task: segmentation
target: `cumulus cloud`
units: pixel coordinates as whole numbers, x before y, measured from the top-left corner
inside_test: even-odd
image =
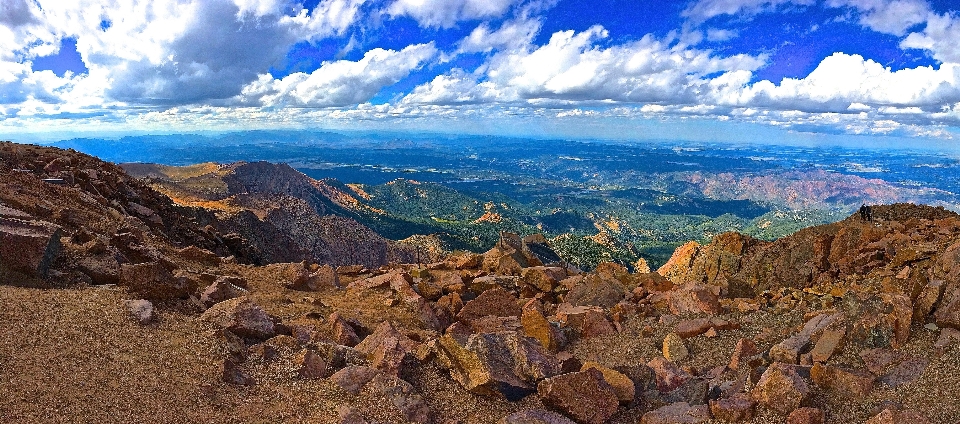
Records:
[[[563,31],[554,33],[547,44],[540,46],[526,46],[494,54],[480,72],[468,73],[462,70],[455,70],[415,89],[403,102],[439,104],[481,102],[527,102],[535,104],[554,102],[657,102],[688,103],[694,101],[709,83],[708,74],[718,73],[744,72],[748,81],[752,72],[764,64],[764,58],[745,55],[718,58],[705,51],[685,48],[681,45],[671,46],[648,35],[637,41],[605,48],[600,47],[600,42],[609,36],[608,31],[598,25],[581,32]]]
[[[364,0],[323,0],[312,10],[281,0],[118,0],[109,5],[99,1],[9,0],[10,7],[2,8],[0,31],[0,81],[10,80],[14,74],[19,87],[0,87],[6,99],[48,98],[52,101],[63,102],[64,96],[49,98],[46,93],[79,90],[84,93],[100,91],[100,103],[121,102],[135,104],[177,104],[215,101],[232,97],[262,72],[280,60],[294,43],[341,34],[355,21]],[[77,39],[77,50],[89,71],[82,79],[52,81],[20,68],[34,58],[53,54],[60,45],[60,40],[68,37]],[[49,86],[28,85],[28,81],[45,81]]]
[[[319,107],[346,106],[367,102],[385,87],[396,83],[437,54],[437,50],[432,43],[409,46],[400,51],[376,49],[367,52],[360,61],[343,60],[325,63],[318,69],[310,73],[295,73],[280,79],[275,79],[268,74],[261,74],[258,80],[244,87],[237,99],[240,103],[274,107],[278,106]]]
[[[953,64],[943,64],[937,69],[930,67],[921,67],[894,71],[862,56],[836,53],[823,60],[811,74],[802,79],[785,78],[779,86],[765,80],[746,87],[737,99],[716,99],[722,103],[742,105],[751,103],[779,109],[792,109],[814,111],[846,111],[853,109],[861,109],[865,106],[912,106],[934,110],[939,109],[941,105],[960,101],[960,66]]]
[[[827,0],[827,6],[836,8],[845,7],[850,7],[859,11],[860,15],[859,22],[863,25],[875,31],[900,36],[905,35],[907,30],[926,21],[932,12],[928,2],[921,0]]]
[[[523,0],[394,0],[386,9],[386,13],[393,16],[407,16],[416,20],[421,26],[437,28],[452,28],[457,22],[464,21],[502,17],[516,4]]]

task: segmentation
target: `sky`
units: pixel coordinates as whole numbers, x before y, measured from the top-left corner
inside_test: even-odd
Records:
[[[270,129],[399,130],[542,137],[767,142],[957,145],[960,133],[960,2],[951,0],[313,0],[0,0],[0,138],[32,140],[84,136]]]

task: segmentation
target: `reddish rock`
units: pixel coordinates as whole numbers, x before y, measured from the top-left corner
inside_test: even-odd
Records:
[[[689,354],[688,350],[682,339],[675,333],[669,333],[664,339],[662,349],[663,356],[668,360],[676,362],[686,359]]]
[[[580,371],[584,371],[588,369],[595,369],[601,372],[605,381],[613,388],[617,395],[618,400],[624,404],[630,404],[634,400],[636,393],[635,383],[628,377],[622,373],[613,369],[601,365],[595,362],[585,362]]]
[[[732,397],[709,401],[709,407],[712,414],[715,419],[731,422],[740,422],[749,421],[754,415],[756,405],[755,401],[745,394],[738,394]]]
[[[356,396],[368,382],[376,375],[381,372],[373,367],[352,365],[347,366],[330,376],[330,380],[345,391]]]
[[[658,390],[662,393],[666,393],[674,390],[693,378],[693,376],[677,367],[674,363],[667,359],[662,357],[656,357],[647,363],[647,366],[652,369],[655,375],[655,382]]]
[[[328,377],[331,372],[329,364],[316,351],[309,349],[305,349],[294,358],[294,362],[297,368],[298,377],[305,379],[316,379]]]
[[[818,386],[834,393],[840,396],[846,397],[859,398],[866,397],[873,390],[875,379],[874,375],[864,370],[855,370],[817,363],[811,369],[811,380]]]
[[[682,286],[673,288],[668,294],[668,300],[671,312],[675,314],[700,314],[704,313],[714,315],[719,314],[721,310],[719,302],[719,295],[718,291],[719,287],[702,285],[693,283],[689,283]]]
[[[390,321],[383,321],[372,334],[366,337],[363,341],[356,345],[356,351],[366,356],[372,366],[391,375],[399,375],[404,362],[405,358],[417,348],[417,343],[397,330]]]
[[[890,313],[885,316],[888,323],[893,330],[894,337],[890,344],[896,349],[906,344],[909,337],[913,314],[913,306],[909,297],[901,295],[896,295],[884,294],[882,296],[884,304],[888,305],[892,309]]]
[[[563,336],[559,329],[547,320],[540,311],[534,308],[527,308],[522,311],[521,322],[524,334],[539,341],[541,345],[551,351],[555,352],[559,350],[563,343]]]
[[[843,328],[835,330],[825,330],[810,352],[812,362],[817,363],[826,362],[838,349],[842,349],[846,332]]]
[[[882,375],[891,367],[911,358],[909,354],[885,348],[876,348],[862,351],[859,355],[862,360],[869,371],[875,375]]]
[[[154,307],[152,303],[143,299],[136,300],[128,300],[124,302],[132,318],[142,325],[147,325],[153,322],[155,318],[154,311]]]
[[[533,288],[540,292],[550,293],[557,285],[559,281],[567,277],[566,272],[563,268],[557,267],[551,267],[540,266],[527,268],[522,270],[520,283]]]
[[[464,340],[448,333],[438,340],[436,352],[438,363],[450,371],[451,377],[469,391],[483,395],[492,395],[515,401],[530,393],[537,381],[558,374],[560,370],[560,366],[556,359],[537,342],[516,332],[501,332],[489,334],[473,334]]]
[[[943,298],[935,313],[936,324],[941,327],[947,327],[960,329],[960,286],[950,293],[944,293]]]
[[[755,344],[751,339],[741,338],[737,343],[735,347],[728,366],[731,369],[738,370],[745,359],[749,358],[758,354],[759,352]]]
[[[49,267],[61,249],[60,238],[62,234],[59,226],[41,221],[28,221],[14,218],[0,217],[0,282],[8,284],[18,281],[12,276],[3,275],[9,272],[15,272],[30,278],[38,279],[46,277]]]
[[[895,388],[900,386],[918,380],[928,365],[928,360],[921,357],[906,359],[906,360],[888,369],[879,379],[884,384],[889,387]]]
[[[156,262],[148,262],[137,264],[122,264],[121,269],[121,284],[150,300],[169,300],[186,298],[197,291],[197,282],[189,279],[184,276],[174,276],[163,264]]]
[[[360,340],[355,330],[339,313],[335,312],[328,317],[328,321],[333,338],[333,341],[341,345],[353,347],[359,344]]]
[[[340,420],[339,424],[369,424],[359,411],[347,405],[340,405],[337,410]]]
[[[474,320],[490,315],[504,317],[508,316],[519,317],[522,312],[521,308],[518,304],[518,299],[513,295],[500,287],[488,290],[482,293],[476,298],[466,303],[457,315],[458,319],[464,322],[468,322]]]
[[[823,411],[817,408],[809,407],[804,407],[797,409],[788,415],[786,424],[823,424],[825,421],[825,415]]]
[[[565,374],[545,379],[538,384],[537,391],[540,398],[544,404],[563,413],[580,423],[601,424],[605,422],[616,413],[619,404],[616,392],[603,378],[603,374],[599,371],[591,368],[585,371]]]
[[[618,280],[601,278],[595,275],[588,275],[583,281],[568,292],[564,298],[564,301],[574,306],[595,306],[607,308],[612,307],[624,299],[627,293],[622,284]]]
[[[707,405],[700,405],[692,406],[686,402],[677,402],[645,413],[640,419],[639,424],[697,424],[706,422],[711,419],[710,410]]]
[[[762,375],[751,393],[754,399],[766,407],[785,416],[800,407],[802,403],[806,401],[810,394],[810,390],[808,385],[793,367],[780,363],[772,363]]]
[[[397,409],[406,421],[421,424],[426,424],[432,422],[432,416],[429,407],[422,397],[411,384],[397,377],[382,373],[378,373],[372,378],[368,384],[374,394],[381,396],[387,399],[391,405]]]
[[[703,334],[713,327],[713,326],[709,318],[696,318],[698,319],[685,320],[678,323],[675,329],[676,334],[683,338],[688,338]]]
[[[257,340],[266,340],[278,334],[278,329],[279,319],[270,315],[258,305],[251,301],[246,301],[238,304],[233,312],[233,319],[232,324],[227,328],[232,332],[240,337]]]
[[[594,310],[588,310],[583,316],[582,327],[576,328],[581,338],[587,338],[603,336],[616,334],[616,330],[612,323],[607,319],[606,315],[602,312]]]
[[[865,422],[865,424],[926,424],[930,422],[924,415],[916,411],[908,410],[899,411],[892,408],[887,408],[882,411]]]
[[[941,328],[937,341],[933,344],[935,348],[944,348],[953,344],[960,342],[960,331],[952,328]]]
[[[505,417],[498,422],[498,424],[576,424],[575,422],[564,416],[551,411],[536,409],[529,409],[514,413]]]
[[[222,276],[217,278],[214,282],[204,289],[200,297],[200,302],[206,309],[217,303],[245,295],[248,292],[234,282],[239,279],[235,277]]]
[[[228,384],[249,386],[255,384],[255,380],[247,374],[242,367],[242,363],[234,357],[229,357],[224,360],[222,365],[221,380]]]
[[[774,361],[790,364],[798,364],[801,351],[807,348],[810,343],[810,338],[803,334],[798,334],[790,337],[775,345],[770,349],[769,354],[770,358]]]

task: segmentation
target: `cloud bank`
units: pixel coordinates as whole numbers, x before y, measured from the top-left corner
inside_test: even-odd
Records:
[[[311,8],[292,0],[84,0],[69,2],[46,0],[4,0],[0,18],[0,130],[15,132],[159,127],[184,130],[213,127],[271,127],[429,120],[497,120],[505,116],[530,117],[560,124],[565,119],[626,119],[656,122],[739,122],[805,132],[952,138],[960,133],[960,16],[957,11],[938,12],[924,0],[691,0],[675,17],[678,26],[670,32],[622,33],[602,22],[581,22],[578,29],[551,29],[549,10],[557,2],[532,0],[321,0]],[[772,65],[777,46],[746,51],[716,46],[736,46],[751,25],[765,16],[791,16],[813,10],[866,31],[890,37],[893,49],[929,58],[934,64],[895,67],[877,58],[840,50],[822,56],[808,74],[774,81],[758,78],[758,72]],[[57,73],[34,65],[39,58],[56,58],[66,39],[74,40],[86,71]],[[325,54],[312,69],[280,72],[281,65],[303,46],[354,53]]]

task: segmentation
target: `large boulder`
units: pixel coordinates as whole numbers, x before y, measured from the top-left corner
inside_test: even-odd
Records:
[[[437,342],[437,358],[440,364],[449,370],[452,378],[469,391],[483,395],[495,396],[511,400],[517,400],[532,392],[536,382],[559,373],[560,365],[556,359],[536,341],[516,332],[503,332],[471,335],[465,340],[450,334],[442,336]]]
[[[51,264],[61,248],[60,240],[61,231],[59,226],[41,221],[30,221],[13,218],[0,217],[0,284],[28,285],[46,277]]]
[[[601,278],[595,275],[585,277],[582,283],[576,286],[568,292],[564,299],[566,303],[576,306],[594,306],[610,308],[623,300],[627,293],[622,284],[618,281],[613,279]]]
[[[601,372],[594,368],[590,368],[585,371],[563,374],[541,381],[537,387],[538,394],[544,404],[568,416],[581,423],[602,424],[615,414],[618,408],[618,400],[616,391],[605,381]]]
[[[121,269],[121,284],[127,287],[132,291],[141,295],[146,299],[155,300],[169,300],[186,298],[197,291],[199,281],[192,279],[185,275],[175,275],[168,269],[166,265],[159,262],[146,262],[137,264],[122,264]]]
[[[785,416],[798,408],[810,397],[810,389],[808,384],[797,372],[795,367],[781,363],[772,363],[761,376],[751,393],[754,399],[762,405]]]
[[[468,322],[479,319],[485,316],[493,316],[506,317],[511,316],[516,317],[520,317],[522,311],[517,298],[509,292],[503,289],[498,287],[483,292],[476,298],[464,304],[457,316],[458,319],[464,322]]]

